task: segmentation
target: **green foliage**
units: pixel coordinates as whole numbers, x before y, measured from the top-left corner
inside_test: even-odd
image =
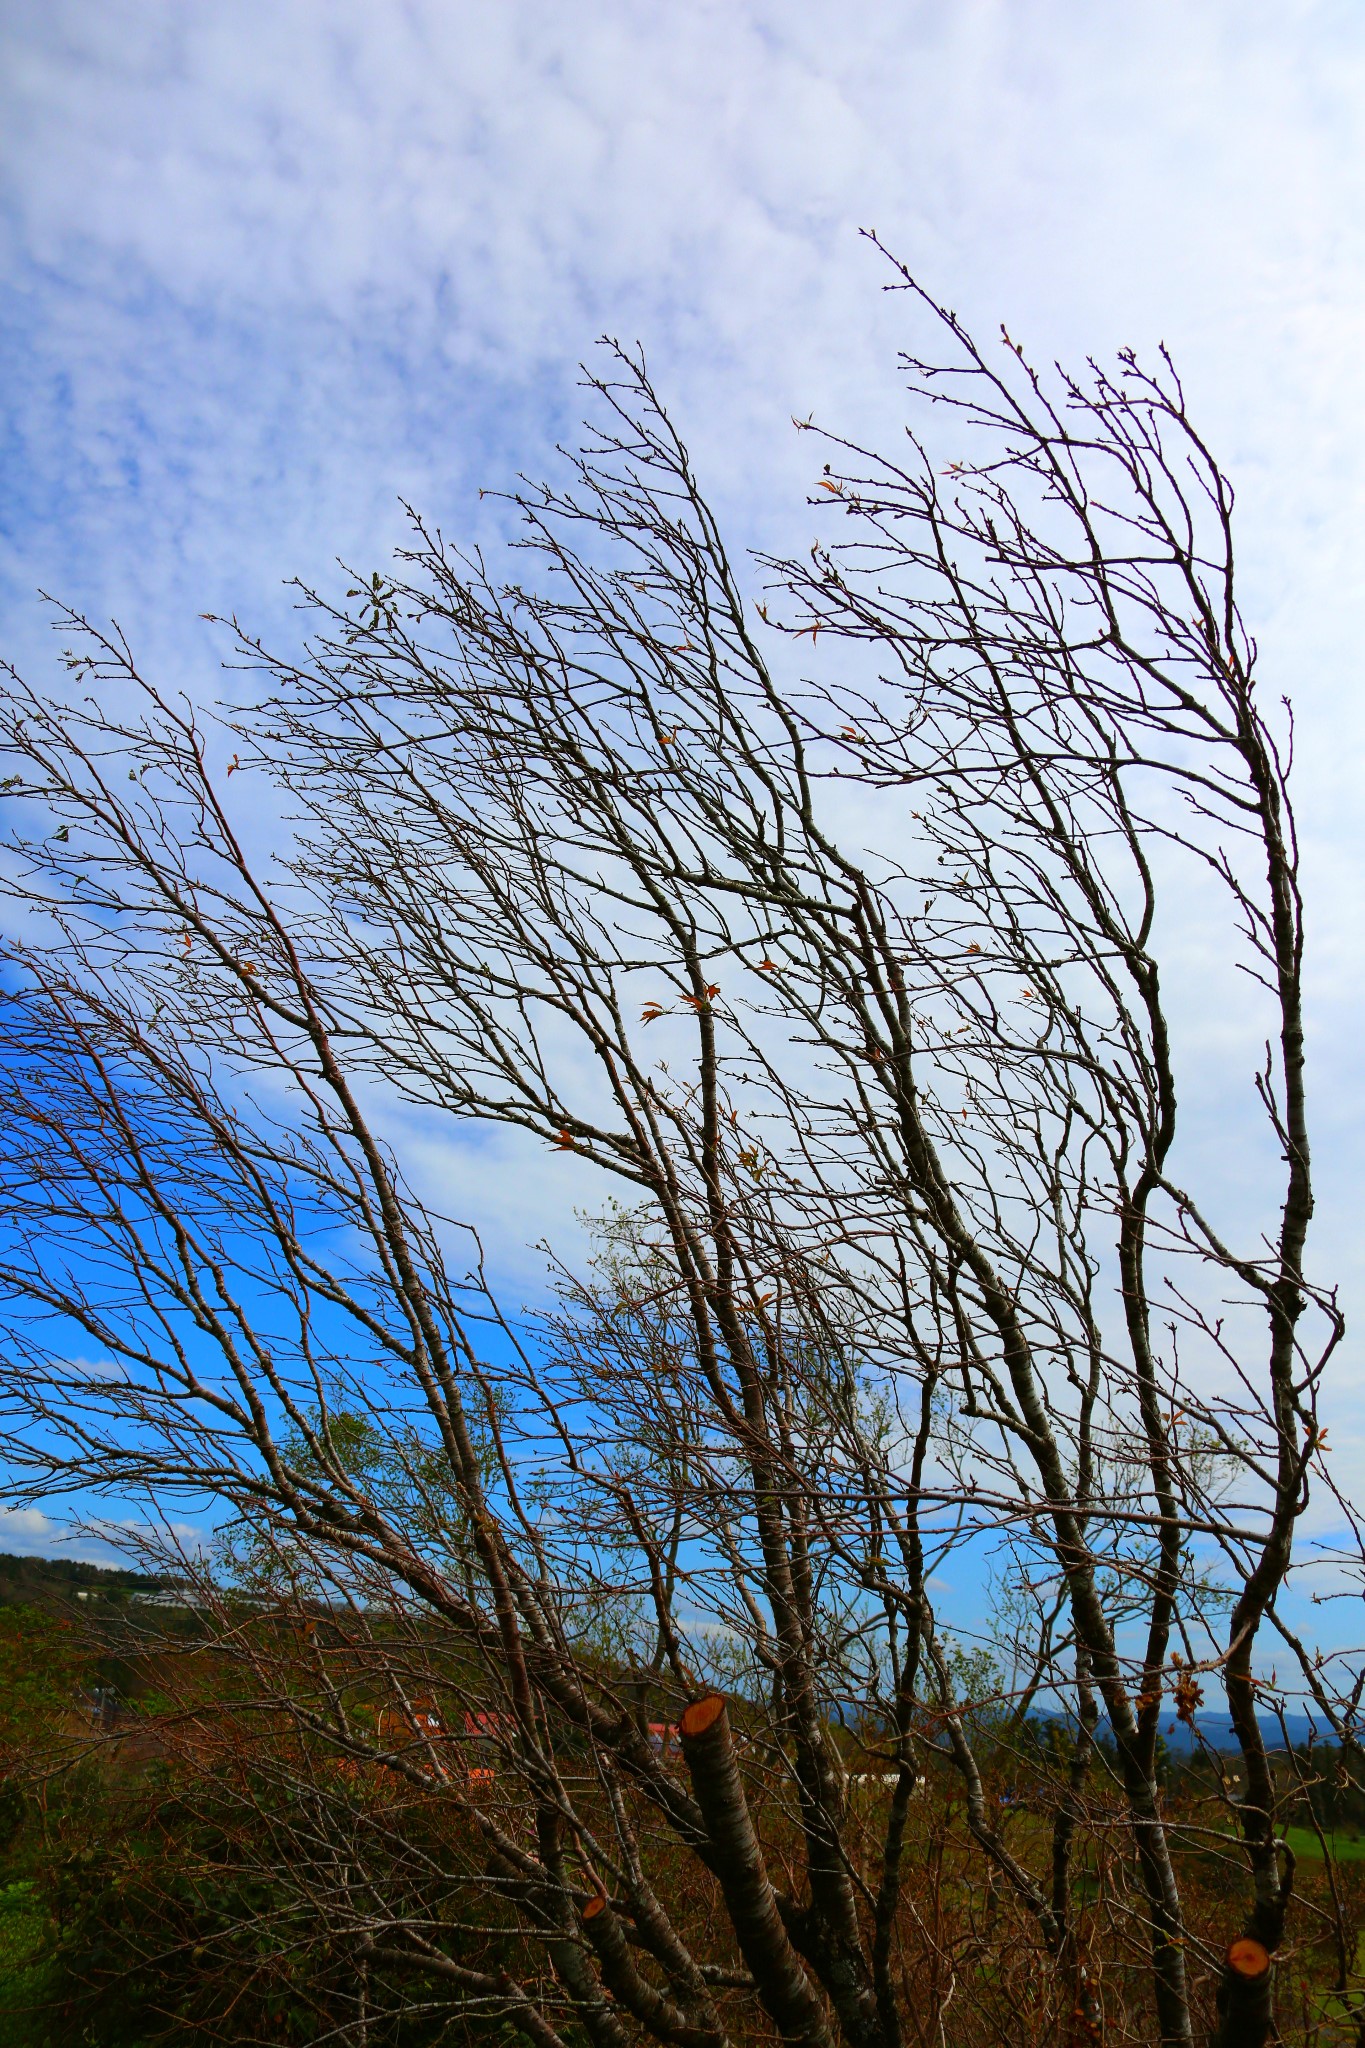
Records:
[[[0,1606],[0,1757],[17,1744],[26,1743],[50,1729],[70,1711],[75,1691],[92,1663],[89,1650],[70,1623],[59,1616],[28,1606]]]
[[[308,1477],[359,1482],[368,1497],[429,1554],[460,1571],[469,1568],[469,1516],[452,1467],[441,1443],[390,1417],[381,1421],[340,1403],[315,1410],[308,1418],[307,1433],[291,1429],[282,1436],[281,1450],[291,1469]],[[315,1598],[325,1594],[315,1558],[278,1517],[256,1522],[244,1516],[222,1525],[213,1549],[218,1582],[254,1599]],[[492,1444],[475,1411],[465,1417],[486,1484],[492,1480],[496,1462]]]
[[[6,1738],[0,1780],[0,2048],[207,2048],[237,2042],[292,2048],[363,2038],[356,2026],[361,1979],[354,1940],[332,1940],[281,1857],[299,1792],[264,1770],[226,1782],[212,1770],[158,1756],[147,1687],[139,1687],[144,1724],[84,1755],[92,1731],[80,1698],[106,1662],[99,1643],[52,1614],[18,1607],[0,1611],[0,1726]],[[366,2048],[414,2048],[481,2035],[480,2025],[452,2017],[450,1988],[399,1962],[367,1984]],[[404,1840],[417,1841],[441,1820],[416,1811],[404,1817]],[[401,1907],[402,1883],[377,1865],[372,1874]],[[448,1854],[455,1844],[432,1837],[426,1848]],[[495,1935],[477,1941],[483,1955],[497,1952]],[[212,1670],[205,1666],[205,1700],[213,1694]],[[465,1937],[451,1931],[453,1953]]]
[[[282,1872],[272,1877],[268,1853],[272,1816],[263,1793],[254,1834],[239,1802],[220,1801],[201,1782],[184,1798],[159,1768],[131,1784],[97,1767],[72,1774],[40,1813],[30,1808],[28,1829],[8,1860],[31,1873],[0,1888],[0,2006],[10,2017],[0,2025],[0,2048],[208,2048],[208,2044],[268,2042],[279,2048],[352,2038],[360,1982],[353,1943],[328,1940]],[[376,2048],[428,2048],[449,2021],[449,1997],[415,1970],[398,1968],[375,1986],[366,2040]]]
[[[47,1992],[48,1962],[45,1954],[50,1922],[30,1880],[14,1880],[0,1885],[0,2048],[38,2048],[44,2039],[40,2009]]]

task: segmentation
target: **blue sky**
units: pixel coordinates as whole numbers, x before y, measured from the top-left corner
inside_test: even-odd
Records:
[[[158,675],[209,698],[222,688],[204,611],[234,612],[280,638],[293,630],[282,580],[325,577],[334,556],[374,567],[400,534],[399,495],[459,533],[478,527],[477,486],[541,467],[575,420],[574,365],[603,330],[641,340],[736,536],[772,544],[803,533],[808,460],[788,424],[794,411],[858,434],[890,436],[904,417],[894,363],[901,315],[857,229],[870,224],[957,310],[989,331],[1003,319],[1039,358],[1172,346],[1197,413],[1240,488],[1246,601],[1270,681],[1298,703],[1323,1187],[1320,1255],[1365,1312],[1355,1217],[1365,1104],[1358,1051],[1365,870],[1355,548],[1365,512],[1365,13],[1355,1],[872,0],[855,7],[731,0],[269,0],[9,0],[0,15],[0,462],[0,644],[33,677],[52,659],[36,588],[118,619]],[[569,1183],[556,1171],[490,1177],[486,1154],[467,1170],[509,1274],[529,1272],[520,1246],[571,1227]],[[1350,1412],[1363,1380],[1352,1348],[1332,1436],[1365,1468]],[[1207,1057],[1226,1051],[1210,1016]]]

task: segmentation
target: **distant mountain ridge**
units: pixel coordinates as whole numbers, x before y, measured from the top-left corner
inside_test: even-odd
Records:
[[[1239,1746],[1230,1718],[1223,1712],[1199,1711],[1193,1727],[1172,1715],[1161,1722],[1159,1731],[1172,1755],[1185,1756],[1197,1751],[1201,1741],[1218,1753],[1238,1753]],[[1286,1740],[1296,1749],[1312,1741],[1335,1744],[1336,1738],[1324,1717],[1299,1712],[1286,1714],[1282,1720],[1263,1715],[1257,1718],[1268,1751],[1284,1751]],[[1100,1720],[1096,1734],[1107,1740],[1113,1740],[1108,1720]],[[1058,1722],[1062,1717],[1048,1716],[1043,1718]],[[1062,1725],[1074,1730],[1074,1724],[1063,1721]]]

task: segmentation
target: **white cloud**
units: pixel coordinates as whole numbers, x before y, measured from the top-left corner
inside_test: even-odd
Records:
[[[51,1543],[57,1536],[57,1527],[41,1510],[30,1508],[0,1508],[0,1538],[26,1546],[37,1543]]]
[[[1032,335],[1042,352],[1171,340],[1250,479],[1273,469],[1279,520],[1360,483],[1362,437],[1342,434],[1343,398],[1359,385],[1364,157],[1355,132],[1365,31],[1345,8],[1158,4],[1119,13],[1064,0],[1021,6],[880,0],[838,26],[814,4],[643,6],[600,0],[569,9],[535,0],[497,6],[249,0],[234,8],[47,0],[9,13],[10,260],[72,383],[60,403],[104,409],[103,478],[114,489],[134,441],[164,489],[200,469],[215,533],[243,546],[248,576],[288,531],[311,532],[338,487],[342,501],[322,529],[386,523],[382,502],[408,471],[444,497],[471,453],[534,458],[521,423],[460,420],[462,449],[423,446],[444,401],[544,380],[561,397],[566,367],[604,325],[645,336],[700,443],[741,501],[796,455],[771,441],[794,404],[873,424],[897,413],[889,356],[902,323],[855,231],[870,221],[964,311]],[[234,470],[281,436],[303,460],[261,500]]]
[[[0,1551],[13,1555],[70,1559],[101,1565],[154,1569],[179,1555],[193,1556],[205,1546],[211,1533],[198,1524],[102,1516],[93,1512],[54,1516],[37,1507],[0,1507]]]
[[[115,1564],[121,1561],[106,1543],[67,1523],[53,1518],[37,1508],[7,1508],[0,1508],[0,1551],[22,1556],[72,1558],[98,1564]]]

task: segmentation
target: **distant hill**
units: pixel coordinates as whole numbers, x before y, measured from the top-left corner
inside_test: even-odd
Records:
[[[0,1553],[0,1606],[28,1605],[41,1607],[64,1606],[74,1602],[123,1605],[132,1593],[150,1593],[159,1590],[166,1581],[125,1568],[100,1566],[79,1560]]]

